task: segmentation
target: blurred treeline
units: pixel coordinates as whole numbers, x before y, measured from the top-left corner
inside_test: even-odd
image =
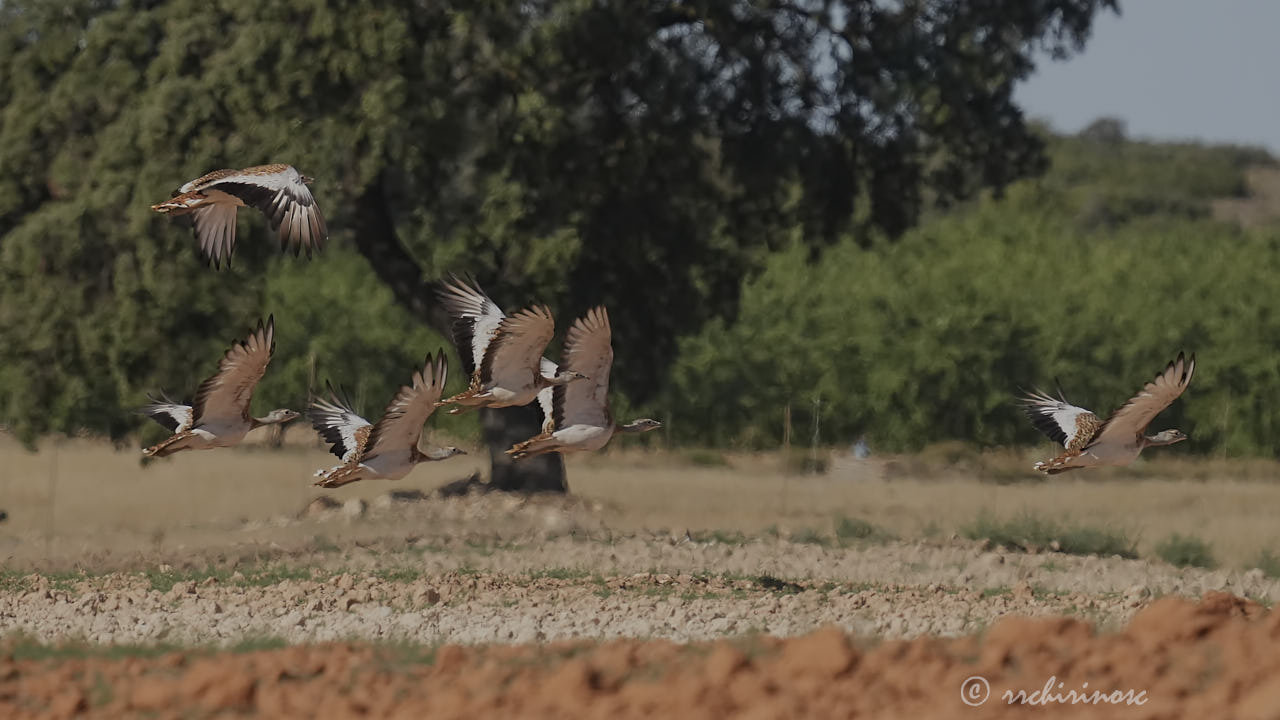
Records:
[[[909,448],[948,438],[984,444],[1034,440],[1008,401],[1017,387],[1061,380],[1075,400],[1106,412],[1182,348],[1199,353],[1201,366],[1191,394],[1160,422],[1180,423],[1200,452],[1271,453],[1276,328],[1267,303],[1277,253],[1274,232],[1212,219],[1215,197],[1248,202],[1248,175],[1272,161],[1259,151],[1129,143],[1116,123],[1102,122],[1084,138],[1056,138],[1026,122],[1012,95],[1045,52],[1062,58],[1084,46],[1094,16],[1112,0],[882,3],[877,0],[435,2],[194,0],[6,1],[0,5],[0,423],[28,442],[48,433],[89,432],[123,440],[147,425],[129,411],[156,390],[187,399],[229,343],[270,312],[278,324],[277,356],[255,398],[256,409],[300,405],[328,379],[348,385],[364,412],[375,413],[426,353],[444,344],[428,284],[451,271],[473,273],[505,307],[547,301],[563,327],[595,303],[608,305],[614,325],[616,415],[647,414],[670,423],[646,442],[762,446],[778,443],[789,406],[797,436],[807,438],[818,407],[823,442],[845,442],[865,433],[878,448]],[[313,260],[278,257],[259,214],[242,213],[233,270],[215,273],[199,261],[188,230],[148,210],[182,182],[215,168],[288,161],[310,176],[332,232],[331,245]],[[451,433],[476,433],[474,418],[431,420]]]

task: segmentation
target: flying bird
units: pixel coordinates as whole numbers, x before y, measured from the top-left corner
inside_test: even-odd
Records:
[[[236,239],[236,222],[238,207],[249,206],[257,208],[269,218],[272,230],[277,231],[282,250],[293,248],[295,256],[304,250],[308,257],[320,249],[327,238],[327,230],[323,216],[308,187],[312,179],[302,175],[289,164],[272,164],[239,170],[227,169],[213,171],[180,187],[170,200],[151,206],[157,213],[172,215],[191,215],[202,254],[218,269],[225,260],[229,266]]]
[[[221,360],[218,371],[199,385],[194,403],[189,406],[173,402],[166,397],[154,398],[141,411],[174,433],[171,437],[142,451],[145,457],[163,457],[179,451],[228,447],[238,444],[250,430],[265,425],[285,423],[299,416],[297,412],[283,408],[274,410],[262,418],[255,418],[250,415],[252,393],[264,374],[275,348],[273,316],[269,316],[265,326],[260,320],[257,327],[245,340],[234,343]]]
[[[587,379],[581,373],[570,370],[557,373],[555,364],[541,356],[554,333],[554,318],[546,306],[534,306],[508,317],[474,282],[468,284],[455,277],[438,291],[440,301],[452,319],[454,341],[470,380],[468,390],[438,402],[438,406],[457,405],[448,412],[455,414],[479,407],[496,408],[525,405],[533,401],[542,389]]]
[[[570,371],[586,375],[590,380],[550,387],[541,391],[538,398],[544,412],[543,432],[512,447],[506,452],[517,460],[550,452],[594,451],[604,447],[616,432],[631,433],[647,432],[662,426],[660,422],[647,418],[635,420],[622,426],[616,425],[608,403],[608,393],[613,354],[611,343],[611,328],[606,308],[601,306],[590,310],[586,316],[577,320],[568,332],[564,348],[565,364]]]
[[[348,401],[329,386],[330,399],[320,399],[312,403],[309,414],[313,426],[331,446],[331,451],[341,460],[341,464],[315,473],[317,486],[332,488],[365,479],[399,479],[408,474],[417,463],[443,460],[466,452],[452,446],[421,452],[418,444],[423,427],[440,397],[447,378],[447,359],[441,350],[434,359],[428,354],[423,369],[414,373],[410,385],[401,387],[376,424],[371,424],[355,412]]]
[[[1030,392],[1020,402],[1034,426],[1051,439],[1064,445],[1065,452],[1049,460],[1036,463],[1033,468],[1051,475],[1083,467],[1129,465],[1146,447],[1169,445],[1188,439],[1186,434],[1176,429],[1165,430],[1149,437],[1145,433],[1152,420],[1183,393],[1191,381],[1195,367],[1195,355],[1188,362],[1181,354],[1140,391],[1104,421],[1088,410],[1069,404],[1060,392],[1056,399],[1042,392]]]

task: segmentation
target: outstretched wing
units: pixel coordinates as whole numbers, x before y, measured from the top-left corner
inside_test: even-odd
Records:
[[[263,376],[274,351],[274,318],[270,315],[265,325],[260,320],[256,330],[244,340],[236,343],[225,353],[216,373],[204,381],[197,391],[193,407],[193,428],[205,424],[231,424],[250,421],[250,406],[253,390]]]
[[[536,306],[521,311],[501,321],[496,335],[484,354],[480,367],[480,378],[482,383],[495,382],[503,387],[516,388],[527,387],[535,381],[535,375],[541,372],[542,354],[554,334],[554,319],[547,306]]]
[[[608,393],[613,354],[611,343],[611,328],[606,308],[599,306],[590,310],[587,315],[577,320],[567,333],[564,348],[564,368],[584,374],[588,378],[553,387],[553,420],[557,430],[579,424],[611,428],[613,421],[608,405]]]
[[[1144,388],[1108,417],[1095,438],[1094,443],[1111,441],[1120,442],[1130,442],[1136,437],[1144,434],[1151,421],[1183,393],[1191,381],[1195,367],[1194,353],[1188,362],[1181,351],[1176,359],[1168,364],[1152,381],[1145,384]]]
[[[361,456],[373,425],[352,410],[350,402],[341,394],[337,392],[326,382],[330,399],[321,398],[312,402],[308,414],[314,428],[331,447],[331,452],[345,463]]]
[[[1054,398],[1042,392],[1029,392],[1020,402],[1029,419],[1036,428],[1051,439],[1061,444],[1069,450],[1080,450],[1092,440],[1102,422],[1093,412],[1070,404],[1062,397]]]
[[[192,422],[192,407],[173,402],[163,395],[159,398],[148,395],[149,403],[141,408],[140,412],[148,416],[175,434],[190,429]]]
[[[231,204],[215,202],[201,205],[192,212],[195,234],[202,254],[218,269],[225,259],[229,266],[236,239],[237,206]]]
[[[313,251],[321,249],[327,237],[327,228],[322,214],[303,178],[290,164],[275,164],[248,168],[238,171],[217,171],[184,186],[182,192],[218,190],[237,197],[247,205],[257,208],[269,218],[272,230],[277,231],[282,250],[292,247],[295,255],[303,251],[310,257]],[[234,208],[231,208],[232,234],[234,231]],[[201,222],[197,216],[197,228]],[[203,236],[200,243],[205,247]]]
[[[469,379],[482,363],[485,353],[505,315],[499,306],[489,298],[473,280],[466,282],[451,274],[450,280],[442,285],[437,294],[441,303],[451,317],[453,338],[465,371]]]
[[[365,459],[387,452],[408,450],[416,447],[424,425],[441,396],[447,377],[447,361],[442,349],[433,361],[431,354],[427,356],[424,368],[413,375],[412,384],[401,388],[386,408],[383,417],[372,427],[366,446]]]

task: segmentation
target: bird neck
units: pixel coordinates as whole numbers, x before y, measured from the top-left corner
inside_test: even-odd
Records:
[[[250,430],[267,425],[279,424],[282,420],[268,416],[260,418],[251,418],[250,425]]]
[[[619,432],[636,434],[644,431],[644,428],[635,422],[634,422],[619,426],[615,429]]]
[[[1178,441],[1177,440],[1156,435],[1154,436],[1143,436],[1142,448],[1150,447],[1171,445]]]
[[[432,449],[424,453],[416,447],[414,447],[413,462],[417,463],[429,461],[438,461],[447,459],[453,455],[450,450],[443,448],[438,448]]]
[[[566,385],[574,379],[566,375],[557,375],[553,377],[548,377],[542,376],[546,386],[553,386]]]

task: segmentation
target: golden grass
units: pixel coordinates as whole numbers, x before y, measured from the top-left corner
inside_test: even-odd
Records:
[[[1123,470],[1069,473],[1044,481],[1028,470],[1030,454],[994,453],[939,459],[930,454],[863,461],[835,458],[827,475],[789,475],[777,454],[724,455],[725,466],[691,466],[684,454],[616,450],[569,460],[570,486],[577,495],[605,503],[607,524],[617,529],[718,530],[758,533],[774,526],[784,533],[812,527],[829,533],[837,516],[861,517],[902,538],[951,535],[986,510],[1001,516],[1029,510],[1064,521],[1122,529],[1138,538],[1138,551],[1149,558],[1155,545],[1175,532],[1205,539],[1223,566],[1244,566],[1264,549],[1280,548],[1280,527],[1273,508],[1280,507],[1280,463],[1161,459]],[[173,534],[184,528],[204,528],[205,539],[232,532],[239,522],[294,515],[316,495],[371,499],[392,489],[429,491],[487,466],[483,450],[442,463],[425,464],[400,482],[364,482],[326,492],[311,485],[311,472],[334,462],[319,445],[295,442],[278,451],[252,445],[229,450],[182,453],[141,468],[137,451],[86,440],[45,442],[38,453],[28,453],[12,440],[0,437],[0,505],[10,516],[0,529],[3,536],[91,538],[95,549],[111,544],[114,535]],[[188,533],[184,541],[198,546],[197,535]]]

